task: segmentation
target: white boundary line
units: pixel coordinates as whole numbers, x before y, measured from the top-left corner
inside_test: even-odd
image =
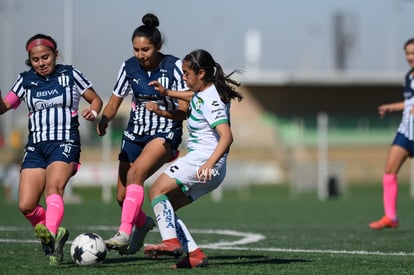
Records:
[[[263,235],[254,233],[229,230],[220,230],[206,229],[202,230],[196,229],[192,229],[190,232],[200,234],[213,234],[237,237],[241,237],[234,241],[212,243],[200,245],[200,247],[210,249],[224,250],[247,251],[281,252],[296,253],[323,254],[338,254],[361,255],[386,256],[414,256],[414,252],[383,252],[379,251],[349,250],[333,250],[329,249],[325,250],[313,249],[300,249],[269,247],[237,247],[240,245],[244,245],[258,242],[267,238]],[[83,230],[88,231],[114,231],[119,228],[115,226],[86,226],[84,227],[78,227]],[[19,239],[8,239],[0,238],[0,243],[37,243],[40,241],[33,239],[34,240],[26,239],[25,240]],[[0,232],[28,231],[32,229],[29,227],[10,227],[0,226]],[[156,229],[151,232],[156,232],[159,230]],[[71,240],[66,243],[70,244]]]

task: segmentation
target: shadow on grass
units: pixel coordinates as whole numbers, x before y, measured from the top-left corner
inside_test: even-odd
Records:
[[[241,256],[236,255],[232,256],[209,256],[209,267],[219,266],[234,265],[262,265],[266,264],[275,265],[310,262],[310,260],[300,259],[280,259],[274,258],[267,256],[261,255]],[[145,265],[153,263],[160,264],[158,263],[163,263],[168,265],[176,263],[179,260],[172,257],[156,258],[154,259],[146,257],[117,257],[115,258],[109,258],[105,259],[104,263],[98,266],[99,269],[112,268],[115,266],[124,266]],[[72,263],[65,263],[62,265],[68,268],[74,268],[79,267]]]
[[[310,260],[300,259],[282,259],[272,258],[268,256],[260,255],[253,255],[249,256],[209,256],[209,265],[235,265],[233,264],[242,265],[247,265],[268,264],[285,264],[305,262],[310,262]]]

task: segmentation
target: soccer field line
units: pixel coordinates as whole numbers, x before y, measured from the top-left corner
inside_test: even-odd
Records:
[[[190,232],[198,234],[214,234],[235,237],[240,237],[239,239],[231,241],[222,241],[214,243],[204,244],[200,245],[201,248],[221,250],[247,251],[293,253],[324,254],[338,254],[361,255],[384,256],[414,256],[414,252],[387,252],[375,251],[353,250],[314,249],[289,248],[267,247],[240,247],[240,246],[259,242],[267,238],[264,235],[255,233],[231,230],[199,229],[194,229]],[[79,229],[90,231],[113,231],[118,229],[114,226],[86,226],[84,227],[79,227]],[[0,238],[0,243],[39,243],[39,241],[35,239],[16,239]],[[28,231],[31,227],[14,227],[0,226],[0,232]],[[154,228],[153,232],[157,232],[159,230]],[[66,243],[70,244],[73,242],[69,241]]]
[[[266,252],[282,252],[295,253],[318,254],[340,254],[359,255],[382,256],[414,256],[414,252],[388,252],[374,251],[354,250],[356,251],[348,250],[335,250],[329,249],[325,250],[313,249],[308,249],[280,248],[272,247],[268,248],[264,247],[257,248],[251,247],[215,247],[217,246],[211,247],[209,245],[205,245],[201,248],[207,248],[221,250],[251,251]]]

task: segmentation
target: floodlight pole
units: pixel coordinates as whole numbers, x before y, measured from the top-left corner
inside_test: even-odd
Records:
[[[7,83],[12,83],[13,77],[11,73],[13,53],[13,48],[12,41],[11,37],[13,37],[13,25],[12,18],[15,12],[20,9],[20,1],[6,0],[0,0],[0,34],[2,38],[0,40],[2,44],[0,52],[1,61],[0,80],[0,84],[4,85]],[[3,117],[0,131],[3,135],[4,141],[5,146],[9,147],[11,143],[10,135],[15,124],[15,116],[10,113],[6,113]],[[3,96],[9,91],[7,90],[3,90]],[[11,87],[6,87],[2,86],[1,88],[5,88],[9,89]]]

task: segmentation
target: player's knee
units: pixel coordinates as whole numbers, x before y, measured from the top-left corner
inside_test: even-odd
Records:
[[[33,205],[24,201],[19,201],[19,202],[18,206],[20,211],[23,215],[27,215],[33,212],[36,206],[37,205]]]
[[[138,184],[142,185],[146,179],[146,177],[147,173],[141,169],[132,168],[131,166],[131,168],[128,172],[127,177],[127,181],[130,185],[130,183]]]

